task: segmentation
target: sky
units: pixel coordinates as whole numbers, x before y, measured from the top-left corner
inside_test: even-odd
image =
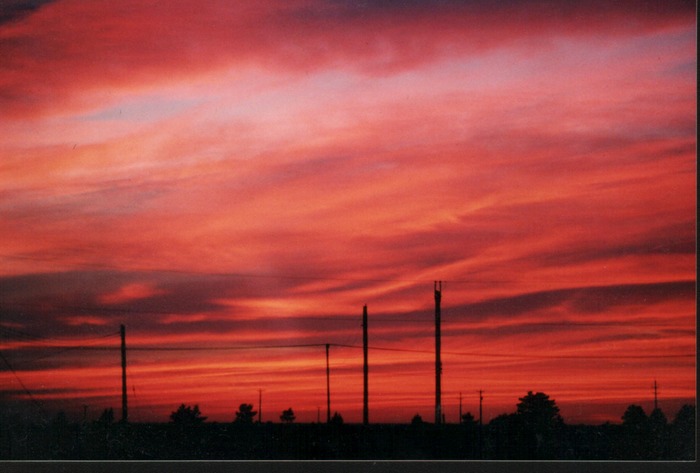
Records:
[[[415,413],[432,422],[435,410],[435,281],[441,281],[442,403],[446,422],[457,422],[460,410],[477,416],[482,389],[484,421],[511,411],[528,391],[548,393],[568,423],[618,422],[630,403],[652,411],[656,380],[659,405],[668,418],[696,398],[696,103],[697,33],[695,1],[457,1],[263,0],[254,2],[10,0],[0,8],[0,406],[22,416],[49,416],[62,409],[71,418],[95,418],[107,407],[121,415],[120,324],[125,326],[130,421],[164,421],[180,404],[197,405],[210,421],[231,422],[240,403],[262,404],[262,421],[276,421],[291,406],[300,422],[326,420],[326,343],[329,347],[331,407],[348,422],[362,422],[362,310],[368,309],[370,422],[409,422]]]

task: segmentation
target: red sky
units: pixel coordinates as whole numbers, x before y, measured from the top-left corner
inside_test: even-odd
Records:
[[[371,422],[408,422],[415,413],[434,419],[434,280],[442,280],[443,403],[447,422],[457,422],[460,392],[464,410],[478,414],[478,389],[484,390],[484,420],[512,411],[529,390],[545,392],[556,400],[567,423],[618,421],[629,403],[653,408],[653,382],[658,381],[660,405],[668,417],[696,398],[696,22],[694,1],[572,2],[393,1],[311,0],[242,2],[14,0],[0,7],[0,276],[0,398],[7,409],[33,411],[29,394],[47,410],[64,409],[72,418],[121,406],[119,324],[127,326],[130,420],[165,420],[180,403],[197,404],[210,420],[231,421],[239,403],[263,401],[263,420],[277,421],[282,410],[292,406],[300,422],[326,416],[325,344],[330,344],[332,408],[350,422],[362,421],[362,305],[369,309],[370,413]]]

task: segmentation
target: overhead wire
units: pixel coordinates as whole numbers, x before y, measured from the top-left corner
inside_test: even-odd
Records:
[[[171,346],[159,347],[140,346],[130,347],[128,351],[219,351],[242,350],[276,349],[324,347],[327,345],[319,342],[312,344],[299,344],[277,345],[261,345],[257,346],[253,345],[245,346],[225,346],[203,347],[187,346],[175,347]]]
[[[34,346],[30,348],[39,348],[47,350],[55,349],[60,351],[33,358],[24,362],[31,363],[59,355],[72,350],[118,350],[118,346],[97,346],[105,338],[119,335],[120,331],[113,331],[96,337],[63,339],[32,334],[11,328],[0,326],[0,331],[8,335],[18,337],[27,342],[32,341],[43,343],[55,341],[93,341],[93,343],[69,346],[61,345],[54,346],[48,345]],[[478,352],[458,352],[442,351],[444,355],[463,356],[533,359],[647,359],[670,358],[692,358],[695,354],[628,355],[550,355]],[[132,352],[165,351],[218,351],[283,349],[322,347],[327,344],[320,343],[308,344],[279,344],[236,346],[133,346],[128,349]],[[617,324],[609,322],[534,322],[525,324],[531,326],[612,326]],[[428,350],[410,349],[391,347],[369,346],[371,350],[429,354],[435,352]],[[360,317],[349,316],[323,317],[312,316],[313,320],[344,321],[360,322]],[[330,343],[333,347],[362,348],[361,346],[345,343]],[[395,321],[390,318],[384,318],[380,321]],[[422,321],[419,319],[411,319],[411,322]],[[647,324],[651,326],[659,326],[659,324]],[[402,320],[396,318],[396,323]],[[618,325],[628,325],[622,322]],[[425,321],[432,321],[429,317]]]
[[[134,346],[128,348],[128,352],[154,352],[163,351],[180,352],[234,351],[306,348],[316,348],[328,346],[343,348],[362,349],[364,346],[344,343],[310,343],[305,344],[255,345],[231,346]],[[510,353],[478,352],[459,352],[442,350],[441,354],[455,356],[485,357],[532,359],[656,359],[679,358],[692,358],[696,354],[656,354],[634,355],[598,355],[594,354],[586,355],[553,355]],[[420,349],[413,349],[368,345],[368,350],[429,354],[435,354],[434,350]],[[120,350],[118,346],[101,346],[82,345],[63,348],[62,352],[77,349],[87,350],[112,351]],[[53,356],[53,354],[32,359],[35,361]]]
[[[27,364],[33,363],[44,359],[51,358],[72,350],[115,350],[120,348],[116,346],[115,347],[97,346],[97,344],[100,343],[106,338],[112,337],[121,333],[119,332],[114,332],[107,334],[93,340],[93,342],[87,345],[74,345],[70,346],[60,345],[53,345],[31,346],[32,349],[36,348],[44,350],[59,350],[48,354],[32,358],[23,362]]]
[[[418,284],[433,283],[433,279],[389,278],[360,278],[307,275],[220,272],[153,268],[119,268],[115,266],[86,264],[76,266],[105,271],[114,271],[177,274],[232,278],[246,278],[306,281],[332,281],[362,283],[382,283],[397,282]],[[586,360],[643,359],[660,359],[693,358],[696,354],[671,354],[603,355],[591,354],[565,355],[525,353],[463,352],[442,350],[443,355],[455,356],[541,360],[576,359]],[[58,351],[23,362],[30,363],[57,356],[72,350],[119,350],[118,346],[104,346],[98,345],[106,338],[119,335],[118,331],[95,337],[63,339],[32,334],[16,329],[0,325],[0,334],[26,342],[47,343],[58,341],[96,341],[93,343],[70,346],[39,346],[42,349]],[[225,351],[317,348],[329,346],[341,348],[362,349],[361,345],[341,343],[304,343],[298,344],[245,345],[239,346],[130,346],[128,352],[181,351],[185,352],[200,351]],[[60,310],[74,310],[126,314],[158,314],[171,315],[173,311],[163,311],[148,309],[65,305],[51,307]],[[523,326],[628,326],[630,322],[577,322],[571,321],[543,322],[526,322]],[[370,317],[370,322],[383,323],[432,322],[432,318],[421,319],[417,313],[415,318],[406,318],[407,314],[401,314],[401,318],[388,316]],[[43,407],[23,382],[6,357],[0,351],[0,356],[31,401],[45,414]],[[360,323],[360,316],[339,315],[341,316],[313,316],[303,317],[304,320],[319,320],[331,322],[347,322]],[[369,345],[368,350],[422,354],[435,354],[434,350],[414,349]],[[441,281],[450,284],[499,284],[517,282],[513,280],[466,280],[457,279]],[[635,326],[666,327],[674,324],[647,323],[639,322]],[[0,254],[0,257],[47,261],[46,259],[18,256],[11,256]],[[29,304],[16,304],[25,307],[34,307]],[[135,387],[132,383],[133,394],[135,398]],[[493,327],[497,330],[503,327]]]
[[[533,355],[513,353],[465,352],[454,352],[441,350],[441,354],[457,356],[491,357],[510,358],[545,359],[645,359],[668,358],[683,358],[694,357],[696,354],[673,354],[651,355]],[[388,351],[414,353],[435,354],[434,350],[407,349],[401,348],[387,347],[367,346],[369,350]],[[364,347],[357,345],[335,344],[330,344],[334,346],[361,349]]]
[[[24,391],[28,396],[32,402],[40,411],[44,417],[44,418],[48,418],[48,415],[43,406],[33,395],[29,389],[28,389],[6,357],[5,357],[0,350],[0,357],[12,373]]]

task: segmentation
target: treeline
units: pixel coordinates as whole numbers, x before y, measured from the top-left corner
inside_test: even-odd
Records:
[[[255,412],[251,404],[242,404],[230,423],[207,422],[197,406],[182,405],[172,413],[168,423],[115,423],[112,410],[106,410],[98,420],[91,422],[69,422],[62,413],[46,423],[27,423],[6,418],[0,420],[0,458],[7,460],[46,459],[142,460],[191,459],[205,460],[358,459],[410,460],[414,459],[495,460],[695,460],[695,406],[684,405],[670,423],[659,408],[647,415],[640,406],[630,405],[622,416],[620,424],[586,425],[567,425],[561,419],[555,402],[544,393],[530,393],[520,399],[516,412],[499,416],[481,426],[470,413],[464,414],[462,423],[437,425],[425,422],[417,415],[408,424],[345,424],[337,412],[331,423],[296,423],[292,408],[282,411],[279,423],[258,423],[254,421]]]

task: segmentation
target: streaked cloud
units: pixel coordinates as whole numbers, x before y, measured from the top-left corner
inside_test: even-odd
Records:
[[[73,395],[92,396],[91,405],[118,406],[114,374],[119,324],[126,324],[143,419],[162,419],[181,402],[198,403],[213,421],[233,416],[232,408],[264,389],[271,409],[286,408],[293,398],[300,420],[316,420],[316,402],[324,403],[323,347],[333,343],[334,391],[345,420],[358,421],[360,318],[363,303],[371,307],[372,395],[386,420],[408,421],[418,409],[426,416],[431,409],[433,280],[444,280],[445,399],[477,383],[493,396],[492,416],[503,412],[528,390],[544,390],[565,407],[594,398],[594,379],[610,379],[610,406],[646,400],[647,380],[657,376],[676,401],[695,397],[695,352],[696,162],[696,21],[690,2],[348,2],[344,1],[188,2],[61,2],[14,2],[0,18],[0,55],[7,59],[0,71],[0,175],[0,260],[0,344],[21,379],[65,407]],[[7,399],[22,397],[12,372],[0,372]],[[595,370],[580,360],[597,359]],[[607,420],[620,417],[609,407]]]

